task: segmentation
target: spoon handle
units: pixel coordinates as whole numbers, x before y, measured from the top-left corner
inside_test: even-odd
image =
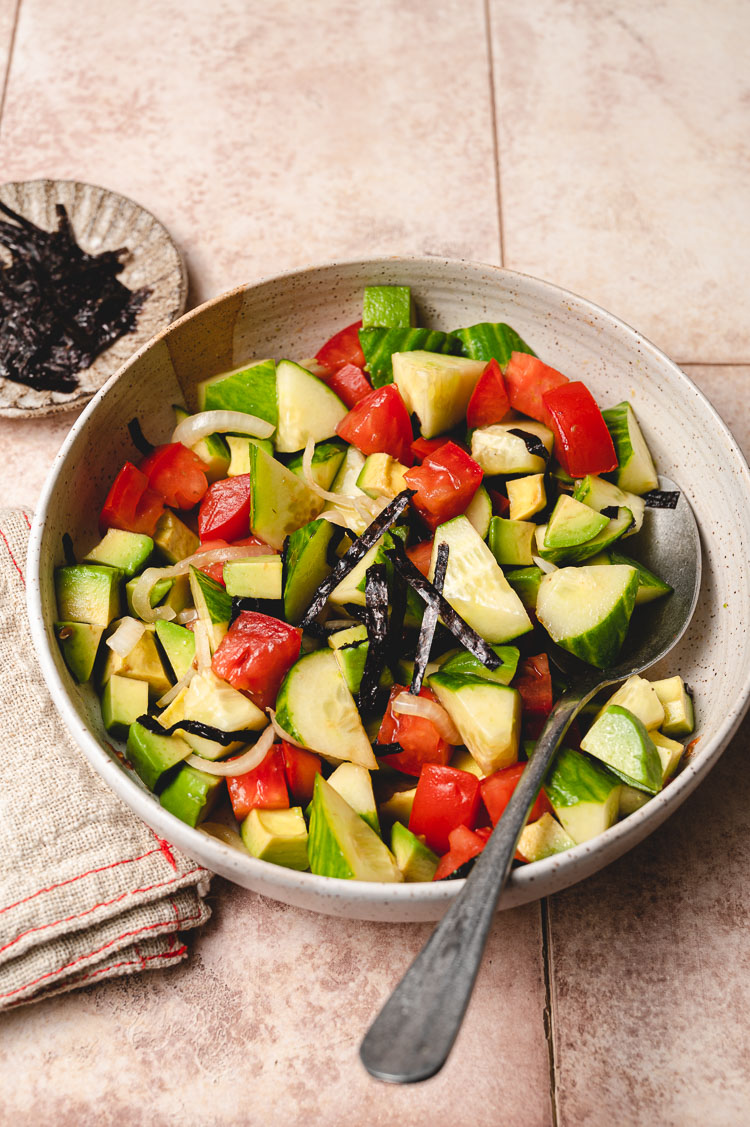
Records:
[[[365,1036],[359,1051],[366,1069],[376,1078],[396,1083],[423,1081],[438,1072],[448,1057],[468,1005],[499,896],[507,878],[521,831],[538,793],[552,757],[575,715],[606,679],[592,676],[558,700],[506,809],[466,881],[464,889],[433,932],[431,938],[402,979]]]

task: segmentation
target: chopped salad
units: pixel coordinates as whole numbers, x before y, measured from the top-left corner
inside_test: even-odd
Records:
[[[57,637],[72,677],[100,692],[103,728],[125,743],[126,762],[172,815],[268,862],[331,877],[385,882],[442,880],[464,876],[501,818],[547,717],[567,685],[554,656],[558,646],[600,669],[615,665],[634,613],[672,588],[626,551],[652,503],[663,504],[654,464],[630,403],[600,409],[585,384],[548,366],[507,323],[481,323],[448,333],[418,326],[408,286],[367,287],[362,320],[337,332],[311,360],[261,360],[204,380],[190,409],[177,405],[171,441],[154,447],[133,419],[130,434],[141,456],[123,465],[100,510],[101,539],[78,555],[67,537],[65,565],[56,568]],[[679,675],[653,682],[634,675],[607,699],[588,706],[567,733],[518,841],[517,862],[534,862],[588,840],[650,800],[677,771],[694,722],[691,695]]]

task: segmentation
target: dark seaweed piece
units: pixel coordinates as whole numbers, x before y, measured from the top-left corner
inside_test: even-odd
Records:
[[[386,662],[386,641],[388,626],[388,597],[387,570],[385,564],[375,564],[367,569],[365,595],[368,614],[368,649],[358,695],[358,706],[361,712],[369,712],[375,709],[380,679]]]
[[[600,510],[600,515],[605,516],[610,519],[617,518],[619,511],[618,506],[612,505],[613,506],[608,506]]]
[[[247,742],[249,737],[253,734],[253,730],[245,730],[225,731],[199,721],[185,719],[177,722],[167,728],[163,727],[155,717],[145,714],[137,718],[137,723],[148,730],[158,735],[166,737],[172,736],[179,730],[185,731],[193,735],[220,743],[224,746],[228,746],[235,742]]]
[[[231,611],[229,619],[230,628],[242,612],[249,611],[262,614],[272,618],[283,619],[283,600],[258,598],[247,596],[233,596],[231,602]]]
[[[396,547],[386,554],[394,563],[406,580],[417,592],[427,604],[437,603],[438,613],[444,624],[457,639],[488,668],[495,669],[501,664],[501,660],[488,644],[454,609],[449,603],[408,559],[402,546],[397,542]]]
[[[412,680],[409,691],[412,695],[418,695],[422,687],[425,672],[429,659],[439,615],[437,601],[428,602],[424,613],[417,646]],[[443,542],[438,548],[433,583],[436,592],[442,596],[449,553],[449,545]]]
[[[65,532],[62,536],[62,547],[66,565],[71,566],[75,565],[77,561],[72,539],[69,533]]]
[[[396,682],[399,678],[398,663],[403,655],[404,647],[404,624],[407,606],[407,594],[408,588],[402,577],[393,569],[391,569],[390,584],[390,613],[388,619],[388,628],[385,642],[386,662]]]
[[[542,458],[545,462],[549,460],[550,456],[549,452],[544,444],[538,436],[521,428],[509,428],[509,433],[522,439],[525,443],[529,454]]]
[[[96,255],[85,253],[76,242],[64,205],[56,204],[57,228],[51,232],[41,229],[0,202],[0,212],[8,218],[0,223],[0,246],[8,252],[0,264],[0,376],[39,390],[70,392],[78,386],[77,375],[116,340],[135,329],[138,313],[152,290],[145,287],[132,292],[115,277],[122,271],[125,248]]]
[[[643,494],[642,496],[646,506],[651,508],[674,509],[676,508],[680,495],[679,491],[664,491],[656,489]]]
[[[308,626],[323,608],[330,594],[341,581],[362,559],[399,517],[407,506],[411,497],[417,491],[407,488],[398,494],[354,542],[330,573],[320,584],[300,623],[304,629]]]
[[[148,457],[155,449],[155,446],[146,439],[144,435],[139,420],[133,417],[127,425],[131,440],[136,448],[144,457]]]
[[[383,743],[375,742],[373,745],[373,750],[376,756],[381,757],[392,754],[396,754],[402,752],[403,750],[402,746],[397,742],[389,743]]]
[[[471,858],[450,873],[443,877],[439,878],[439,882],[444,881],[462,879],[468,876],[472,869],[476,858]]]

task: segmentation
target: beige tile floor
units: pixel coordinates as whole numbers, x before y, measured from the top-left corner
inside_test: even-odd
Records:
[[[188,255],[193,302],[268,272],[332,258],[404,251],[469,256],[543,276],[586,295],[631,322],[687,367],[750,453],[750,338],[746,307],[750,267],[749,10],[743,0],[637,0],[615,9],[592,0],[409,0],[276,0],[111,0],[105,7],[80,0],[0,0],[0,91],[8,69],[0,127],[0,178],[77,177],[132,194],[165,221]],[[189,964],[18,1010],[0,1021],[0,1120],[20,1124],[285,1124],[468,1127],[476,1122],[571,1127],[745,1124],[750,1100],[747,1023],[750,975],[746,757],[750,724],[745,725],[713,774],[665,827],[611,868],[563,895],[499,916],[465,1026],[444,1073],[419,1088],[389,1089],[367,1079],[356,1060],[359,1037],[429,929],[333,921],[284,907],[215,881],[215,919],[194,942]],[[47,468],[73,418],[45,422],[0,422],[5,503],[34,504]]]

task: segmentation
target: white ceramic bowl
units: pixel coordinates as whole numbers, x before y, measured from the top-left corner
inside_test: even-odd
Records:
[[[464,882],[391,885],[335,880],[274,866],[244,855],[173,818],[119,761],[104,730],[95,692],[72,682],[51,629],[55,614],[53,568],[63,562],[61,537],[67,531],[77,546],[86,548],[97,540],[97,515],[111,481],[124,460],[135,455],[125,424],[137,415],[151,440],[167,440],[173,426],[172,403],[183,401],[193,408],[196,382],[255,357],[310,356],[330,334],[358,318],[365,284],[410,284],[424,324],[445,330],[482,321],[508,321],[544,360],[574,378],[583,379],[602,405],[631,400],[660,469],[683,487],[700,524],[704,555],[703,587],[695,619],[661,674],[680,672],[696,693],[698,742],[679,776],[655,799],[599,837],[560,856],[514,870],[500,903],[508,908],[567,887],[617,858],[654,830],[684,800],[715,763],[746,710],[750,688],[750,471],[730,432],[700,391],[664,354],[619,320],[587,301],[547,283],[492,266],[434,258],[395,257],[313,267],[237,289],[187,314],[135,354],[103,387],[73,428],[51,469],[33,526],[28,563],[28,598],[32,634],[47,684],[68,728],[89,761],[114,790],[151,827],[208,868],[239,884],[284,902],[334,915],[375,920],[412,921],[438,919]]]

